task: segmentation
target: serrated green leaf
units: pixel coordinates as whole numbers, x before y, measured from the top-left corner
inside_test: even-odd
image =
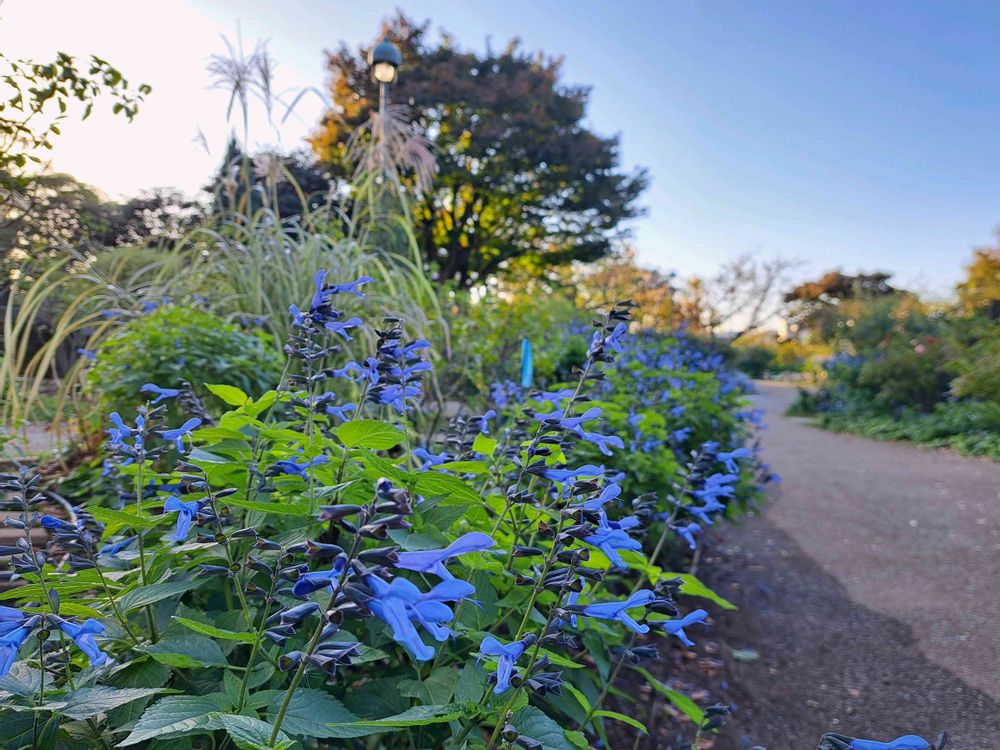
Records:
[[[162,698],[146,709],[134,726],[131,732],[118,746],[123,747],[136,744],[149,739],[183,735],[216,730],[223,728],[217,713],[226,711],[229,707],[227,698],[219,692],[202,696],[181,695]],[[209,716],[215,713],[215,719]]]
[[[462,474],[484,474],[489,472],[489,467],[484,461],[454,461],[439,464],[434,467],[434,471],[449,471]]]
[[[45,588],[36,583],[28,584],[0,592],[0,600],[29,600],[35,602],[47,603],[46,588],[51,591],[55,591],[61,595],[73,594],[98,589],[98,583],[78,582],[48,583]]]
[[[232,506],[256,511],[269,514],[277,515],[303,517],[309,516],[311,512],[310,506],[306,503],[278,502],[273,503],[269,502],[251,501],[234,495],[223,499],[221,503]]]
[[[213,639],[200,635],[185,635],[179,636],[172,636],[163,639],[154,644],[145,645],[140,648],[158,662],[179,668],[195,668],[209,666],[223,666],[227,664],[225,657],[219,645]]]
[[[204,584],[208,578],[187,580],[172,580],[139,587],[128,591],[118,599],[118,605],[121,610],[127,612],[170,597],[179,596]]]
[[[415,706],[399,714],[381,719],[371,720],[360,719],[352,722],[341,722],[330,724],[330,729],[338,732],[337,736],[343,738],[364,736],[382,731],[449,722],[464,716],[461,708],[454,704]]]
[[[415,484],[415,489],[418,493],[427,497],[435,497],[442,496],[447,501],[461,500],[470,503],[480,503],[481,499],[477,491],[461,478],[432,471],[419,474]]]
[[[278,732],[275,743],[269,742],[274,729],[273,725],[254,717],[235,714],[216,714],[223,727],[235,744],[241,750],[285,750],[294,744],[282,730]]]
[[[225,403],[231,406],[239,407],[247,405],[251,400],[249,396],[242,390],[234,386],[222,384],[206,384],[206,388]]]
[[[201,634],[214,638],[245,643],[252,643],[256,640],[256,636],[252,633],[246,632],[238,632],[222,629],[186,618],[177,616],[172,618],[189,629]]]
[[[292,736],[302,736],[320,739],[340,736],[329,724],[340,722],[352,722],[358,720],[357,716],[350,711],[338,700],[324,690],[299,688],[294,693],[288,707],[281,727]],[[273,722],[284,699],[285,691],[267,691],[267,719]]]
[[[337,427],[335,433],[344,445],[349,448],[361,447],[377,450],[387,450],[395,447],[405,440],[406,435],[385,422],[377,420],[353,420]]]
[[[140,516],[136,514],[97,506],[88,506],[86,510],[97,520],[107,525],[106,533],[113,533],[112,527],[116,530],[121,528],[150,529],[157,527],[164,520],[162,516],[150,516],[144,515]]]
[[[514,713],[512,722],[521,734],[542,743],[544,750],[573,750],[574,746],[567,738],[563,728],[545,713],[535,706],[525,706]]]
[[[81,720],[95,717],[110,710],[136,700],[154,695],[163,691],[163,688],[117,688],[106,686],[83,687],[65,694],[62,699],[45,703],[46,707],[72,719]]]
[[[497,440],[481,433],[476,436],[473,443],[472,450],[488,457],[493,457],[497,444]]]

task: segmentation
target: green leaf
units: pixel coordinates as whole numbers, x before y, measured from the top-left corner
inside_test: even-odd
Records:
[[[301,688],[294,692],[281,727],[292,736],[300,736],[321,739],[341,736],[329,726],[334,723],[355,721],[359,718],[346,708],[342,703],[325,691],[316,689],[305,689]],[[285,695],[285,690],[279,691],[265,691],[267,700],[267,719],[273,722],[279,710]]]
[[[460,702],[477,704],[483,696],[488,674],[480,662],[476,660],[466,662],[461,671],[460,677],[455,692],[455,699]]]
[[[468,484],[459,477],[429,471],[421,474],[417,477],[415,488],[418,493],[427,497],[433,497],[442,496],[448,498],[456,498],[472,503],[477,503],[481,502],[479,494]]]
[[[252,643],[256,640],[256,636],[252,633],[246,632],[238,632],[222,629],[186,618],[177,616],[172,618],[189,629],[207,636],[224,640],[236,641],[244,643]]]
[[[33,583],[0,592],[0,600],[19,599],[26,599],[36,602],[47,603],[46,590],[39,583]],[[93,590],[99,587],[97,583],[77,582],[47,583],[48,590],[55,591],[61,595],[73,594]]]
[[[663,573],[662,577],[667,579],[672,578],[680,578],[683,582],[679,590],[680,594],[699,597],[709,599],[723,608],[729,610],[737,610],[736,606],[716,593],[702,582],[694,575],[687,573]]]
[[[400,485],[409,486],[412,482],[412,474],[397,467],[394,463],[367,450],[361,449],[357,454],[366,469],[365,473],[369,478],[374,479],[385,477]]]
[[[437,471],[449,471],[464,474],[468,473],[477,474],[484,474],[489,472],[489,468],[485,462],[481,461],[453,461],[436,465],[434,468]]]
[[[563,728],[551,718],[537,707],[527,706],[515,712],[512,721],[513,725],[518,729],[519,733],[542,743],[544,750],[573,750],[574,746],[567,738]]]
[[[168,636],[154,644],[149,644],[141,647],[143,651],[149,654],[157,661],[172,667],[181,668],[195,668],[209,666],[223,666],[227,664],[225,657],[219,645],[213,639],[200,635]]]
[[[110,710],[136,700],[162,692],[163,688],[116,688],[104,686],[82,688],[69,692],[60,700],[47,703],[46,707],[72,719],[81,720],[95,717]]]
[[[698,727],[704,722],[704,712],[692,699],[683,693],[669,688],[658,680],[645,668],[637,668],[636,671],[642,675],[651,687],[665,697],[686,716],[694,722]]]
[[[279,731],[274,745],[269,741],[274,729],[273,725],[254,717],[234,714],[215,714],[237,747],[241,750],[285,750],[294,744],[284,732]]]
[[[219,398],[228,405],[237,407],[246,405],[251,401],[250,397],[242,390],[234,386],[222,384],[207,384],[205,387],[213,394]]]
[[[449,666],[445,666],[437,669],[425,678],[420,680],[407,680],[399,682],[398,689],[401,695],[417,699],[426,704],[446,704],[450,702],[455,692],[460,676],[459,670]]]
[[[164,599],[180,595],[204,584],[207,578],[193,580],[172,580],[139,587],[128,591],[118,599],[118,606],[125,612],[140,608]]]
[[[386,729],[390,730],[448,722],[459,718],[464,715],[462,709],[453,703],[444,705],[415,706],[399,714],[381,719],[373,720],[358,720],[351,722],[341,722],[329,724],[330,728],[338,732],[337,736],[342,738],[349,737],[359,737],[373,734]]]
[[[610,718],[627,724],[637,729],[645,735],[647,730],[644,724],[633,718],[617,712],[606,710],[597,710],[591,715],[594,717]]]
[[[236,507],[277,515],[303,517],[311,515],[311,510],[308,504],[304,503],[280,502],[266,502],[252,501],[232,495],[219,502]]]
[[[140,516],[136,514],[98,506],[89,506],[85,509],[97,520],[109,527],[105,532],[109,534],[120,528],[149,529],[157,527],[163,520],[163,516],[150,516],[144,515]]]
[[[349,448],[362,447],[377,450],[388,450],[400,444],[406,438],[405,434],[390,425],[378,420],[353,420],[338,427],[335,431],[338,437],[345,446]]]
[[[489,457],[493,457],[497,444],[497,440],[481,433],[476,436],[472,446],[473,451]]]
[[[164,738],[221,729],[222,723],[218,716],[218,712],[228,710],[228,701],[222,693],[214,693],[202,696],[182,695],[165,697],[150,706],[146,710],[135,724],[131,732],[118,746],[124,747],[155,738]]]

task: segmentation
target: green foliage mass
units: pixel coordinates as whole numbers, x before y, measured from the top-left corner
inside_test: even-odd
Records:
[[[149,382],[165,388],[175,388],[186,380],[203,398],[212,396],[204,387],[206,383],[231,385],[256,396],[261,395],[277,381],[282,365],[268,335],[257,331],[245,331],[204,310],[168,304],[131,321],[114,336],[104,341],[96,352],[97,359],[87,376],[87,386],[99,394],[107,409],[130,412],[147,397],[140,394],[140,387]]]

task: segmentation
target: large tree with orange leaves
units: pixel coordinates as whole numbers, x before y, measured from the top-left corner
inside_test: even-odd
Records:
[[[621,171],[618,138],[599,136],[583,125],[590,90],[559,83],[560,61],[521,51],[514,41],[501,51],[463,51],[448,35],[431,42],[427,24],[416,24],[400,14],[388,25],[387,34],[402,51],[404,62],[392,91],[393,102],[406,104],[417,127],[434,145],[439,169],[430,191],[414,190],[418,240],[425,258],[441,278],[466,287],[515,263],[539,267],[576,260],[592,261],[608,255],[625,232],[621,223],[641,213],[636,201],[648,181],[644,170],[629,174]],[[346,158],[350,136],[377,105],[378,92],[369,75],[365,49],[353,50],[345,45],[327,55],[334,109],[326,115],[312,142],[319,158],[335,170],[349,170]]]

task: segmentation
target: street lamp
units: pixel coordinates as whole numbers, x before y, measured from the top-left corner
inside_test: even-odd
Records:
[[[385,36],[379,43],[370,50],[368,60],[371,70],[372,79],[379,84],[379,105],[380,109],[388,103],[388,86],[396,80],[398,67],[402,64],[402,57],[398,48]]]

